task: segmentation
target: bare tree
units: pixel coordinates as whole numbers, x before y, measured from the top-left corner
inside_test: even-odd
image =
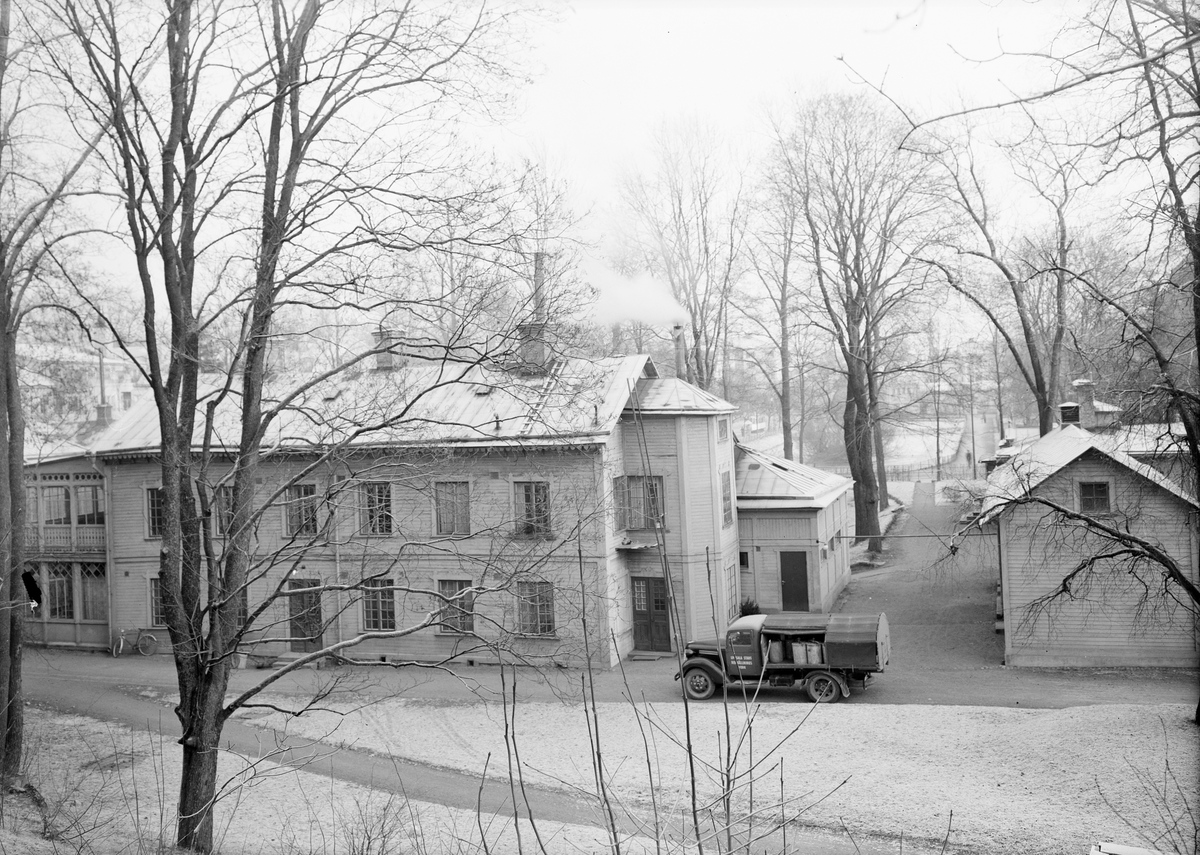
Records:
[[[392,282],[393,258],[425,248],[512,246],[519,198],[491,178],[488,162],[455,156],[452,132],[455,115],[499,94],[510,68],[501,59],[514,36],[515,14],[469,4],[425,10],[352,3],[274,2],[233,7],[190,0],[172,0],[160,17],[141,7],[48,0],[48,9],[68,28],[68,40],[43,46],[80,110],[76,125],[103,138],[103,168],[96,179],[121,202],[124,226],[114,234],[136,266],[145,357],[140,364],[155,398],[161,454],[162,544],[159,575],[180,693],[177,710],[184,736],[177,842],[195,851],[211,851],[218,740],[224,721],[257,690],[227,701],[228,670],[240,643],[268,606],[241,615],[245,587],[261,566],[253,544],[256,521],[273,502],[288,500],[296,514],[294,558],[314,536],[320,497],[296,494],[293,486],[363,434],[401,423],[428,391],[456,382],[470,369],[512,345],[485,323],[505,294],[398,292]],[[431,370],[403,399],[373,400],[361,423],[319,430],[303,463],[272,488],[256,487],[265,459],[297,419],[308,420],[327,383],[378,355],[426,360]],[[409,321],[402,336],[383,333],[366,347],[339,347],[331,335],[327,357],[302,360],[305,371],[273,371],[298,321],[307,337],[329,327],[306,319],[346,310]],[[213,337],[224,335],[224,375],[204,378]],[[299,602],[313,590],[279,582],[270,599]],[[216,505],[223,516],[224,547],[215,548],[207,525]],[[120,319],[99,313],[114,335],[124,342]],[[525,298],[508,304],[509,314],[521,312]],[[329,653],[315,650],[293,668]]]
[[[989,187],[969,128],[960,141],[939,146],[930,156],[946,173],[948,202],[961,213],[965,227],[961,236],[949,241],[953,260],[927,259],[939,268],[948,286],[978,307],[1004,342],[1037,405],[1040,434],[1044,435],[1055,426],[1067,332],[1072,323],[1075,228],[1069,215],[1088,179],[1080,172],[1088,153],[1086,147],[1068,148],[1051,140],[1043,125],[1034,120],[1032,132],[1020,146],[1008,147],[1007,153],[1016,165],[1016,173],[1051,217],[1045,234],[1006,233],[996,211],[996,190]]]
[[[686,379],[702,388],[711,389],[719,373],[728,323],[729,297],[741,272],[745,213],[740,176],[725,173],[725,156],[712,133],[694,125],[661,132],[656,141],[656,171],[651,175],[634,175],[622,187],[623,201],[636,218],[636,234],[630,238],[640,245],[645,266],[653,273],[667,279],[673,296],[687,312]]]
[[[929,169],[919,158],[897,147],[905,131],[862,96],[826,96],[801,104],[787,127],[777,125],[775,139],[779,162],[801,203],[806,261],[814,281],[810,312],[836,343],[846,380],[843,430],[851,476],[855,479],[856,521],[858,536],[870,538],[873,549],[880,547],[878,515],[881,491],[887,491],[876,469],[883,360],[889,323],[923,286],[925,275],[917,259],[937,234],[936,202]]]
[[[13,6],[11,0],[0,0],[0,327],[0,501],[0,582],[8,590],[2,600],[7,617],[0,621],[0,729],[4,734],[0,750],[0,774],[7,780],[18,773],[22,760],[23,708],[21,678],[24,602],[21,574],[25,563],[24,525],[26,512],[24,481],[26,418],[18,343],[31,312],[62,310],[53,283],[67,261],[68,249],[84,229],[65,209],[70,197],[79,191],[75,183],[99,140],[95,137],[75,142],[56,133],[65,127],[63,97],[46,78],[44,60],[37,43],[55,29],[55,19],[38,6]]]
[[[748,278],[745,297],[737,301],[738,310],[756,335],[764,337],[771,345],[773,359],[768,362],[756,359],[756,364],[778,402],[783,438],[783,457],[789,460],[796,460],[793,414],[793,378],[797,330],[805,320],[799,313],[800,293],[796,279],[808,274],[802,256],[803,221],[800,198],[785,169],[768,169],[754,205],[756,213],[747,227],[746,256],[752,276]],[[803,462],[802,450],[799,459]]]

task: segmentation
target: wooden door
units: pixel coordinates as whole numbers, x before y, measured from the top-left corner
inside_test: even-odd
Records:
[[[810,610],[807,559],[807,552],[780,552],[780,569],[782,596],[782,611],[787,612],[806,612]]]
[[[292,637],[291,651],[304,653],[314,651],[322,648],[323,619],[319,592],[314,591],[290,596],[290,633]],[[289,581],[289,589],[294,590],[317,587],[322,583],[317,579],[294,579]]]
[[[631,584],[633,607],[634,643],[635,649],[667,652],[671,651],[670,625],[665,582],[662,578],[644,577],[631,577]]]

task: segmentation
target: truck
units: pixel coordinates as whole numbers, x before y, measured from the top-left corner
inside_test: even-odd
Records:
[[[793,687],[806,691],[813,703],[832,703],[849,696],[852,684],[865,689],[875,673],[883,672],[890,659],[890,640],[886,614],[833,614],[787,613],[745,615],[733,621],[721,639],[688,642],[685,647],[685,659],[676,679],[681,679],[687,698],[701,701],[712,697],[721,685]]]

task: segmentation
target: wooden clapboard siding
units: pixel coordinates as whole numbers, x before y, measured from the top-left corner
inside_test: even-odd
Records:
[[[1198,663],[1196,623],[1188,610],[1163,597],[1152,595],[1146,608],[1139,606],[1142,589],[1121,566],[1103,565],[1086,581],[1081,578],[1072,586],[1072,598],[1060,597],[1041,611],[1034,604],[1051,593],[1084,557],[1105,552],[1112,546],[1084,529],[1064,525],[1044,506],[1029,504],[1007,509],[1000,518],[999,533],[1003,562],[1006,661],[1012,665],[1131,665],[1194,666]],[[1057,472],[1036,488],[1039,495],[1075,509],[1080,482],[1109,482],[1113,506],[1112,520],[1157,543],[1194,574],[1196,557],[1189,507],[1175,496],[1100,455],[1087,455]],[[1162,586],[1160,577],[1152,568],[1146,575],[1153,585]]]
[[[847,532],[852,526],[849,491],[824,508],[798,510],[745,510],[739,518],[741,549],[749,553],[754,594],[761,609],[782,610],[782,599],[779,551],[800,551],[806,553],[808,562],[810,605],[813,611],[829,611],[850,578]],[[843,536],[835,541],[832,549],[822,550],[840,531]]]

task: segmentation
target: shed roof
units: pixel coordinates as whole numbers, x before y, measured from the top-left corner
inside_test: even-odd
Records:
[[[996,468],[989,478],[978,524],[987,523],[1002,511],[1007,502],[1031,493],[1049,478],[1089,451],[1095,451],[1114,463],[1138,475],[1192,505],[1197,507],[1197,500],[1173,480],[1147,464],[1140,462],[1117,446],[1113,437],[1106,434],[1093,433],[1072,425],[1053,430]]]
[[[627,403],[632,386],[653,377],[655,369],[648,355],[596,359],[568,358],[555,360],[546,375],[528,375],[490,366],[444,363],[409,365],[386,371],[369,371],[321,382],[290,398],[279,387],[266,389],[264,406],[280,410],[263,445],[277,450],[299,452],[340,444],[357,448],[401,445],[478,447],[523,445],[580,445],[602,442],[612,432]],[[88,452],[103,456],[156,453],[161,439],[154,400],[147,395],[88,443]],[[237,447],[240,398],[235,387],[223,395],[221,386],[209,385],[201,390],[201,415],[209,401],[218,401],[213,427],[215,447]],[[197,425],[195,443],[199,446],[204,425]]]
[[[778,457],[738,444],[736,448],[736,492],[739,512],[746,510],[785,509],[818,509],[826,507],[854,485],[851,479]]]

